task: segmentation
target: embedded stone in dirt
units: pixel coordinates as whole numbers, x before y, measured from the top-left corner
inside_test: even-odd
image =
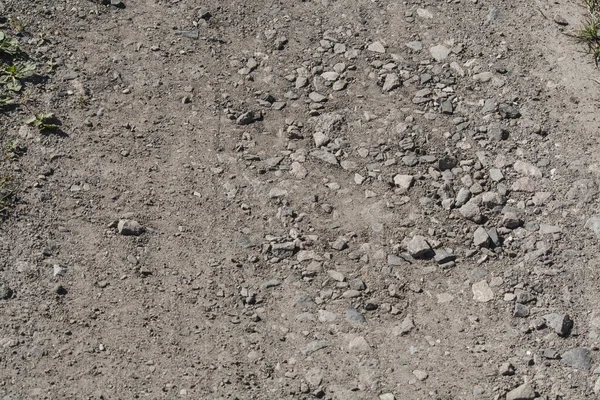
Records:
[[[417,235],[410,240],[407,246],[407,250],[412,257],[417,258],[425,258],[432,255],[433,251],[425,238],[422,236]]]
[[[11,298],[13,294],[13,290],[9,287],[8,283],[3,281],[0,281],[0,299],[3,300],[7,300]]]
[[[378,53],[385,53],[385,48],[382,43],[377,41],[370,44],[367,48],[367,50]]]
[[[338,271],[334,270],[328,270],[327,272],[330,277],[336,281],[341,282],[345,282],[346,278],[344,274]]]
[[[346,320],[351,323],[356,324],[361,324],[366,322],[366,320],[364,316],[356,309],[351,307],[346,310]]]
[[[414,181],[414,176],[410,175],[396,175],[394,178],[394,182],[396,186],[403,191],[407,191],[413,185]]]
[[[459,210],[460,214],[466,219],[470,220],[476,223],[480,223],[482,219],[481,211],[477,204],[471,200],[462,206]]]
[[[412,42],[408,42],[405,44],[406,46],[414,51],[418,52],[422,50],[422,43],[419,41],[410,41]]]
[[[389,92],[399,87],[400,85],[400,80],[397,74],[393,73],[388,73],[390,74],[387,74],[382,88],[384,92]]]
[[[515,181],[511,187],[511,190],[517,192],[529,192],[531,193],[536,191],[538,187],[538,185],[535,181],[528,177],[521,177]]]
[[[121,219],[118,223],[117,228],[119,234],[126,236],[138,236],[142,234],[145,230],[137,221],[133,220]]]
[[[310,155],[323,161],[329,164],[338,165],[338,161],[335,155],[324,150],[315,150],[310,153]]]
[[[493,76],[493,73],[491,72],[484,72],[480,73],[473,75],[473,80],[477,82],[481,82],[483,83],[487,82],[491,80]]]
[[[560,14],[556,14],[553,19],[553,21],[557,24],[562,26],[566,26],[569,25],[568,21],[561,15]]]
[[[596,215],[591,217],[586,221],[584,227],[590,230],[595,234],[600,237],[600,216]]]
[[[529,307],[525,305],[518,303],[516,303],[514,308],[513,315],[514,317],[523,318],[528,317],[530,313]]]
[[[239,125],[248,125],[254,122],[258,121],[263,118],[262,117],[259,113],[256,113],[252,111],[247,111],[239,116],[236,120],[236,124]]]
[[[492,290],[489,286],[486,280],[481,281],[476,283],[472,285],[472,291],[474,296],[474,300],[481,302],[487,302],[493,300],[494,294]]]
[[[560,336],[565,337],[569,335],[574,325],[573,321],[568,314],[551,313],[544,316],[547,325],[551,328]]]
[[[445,264],[456,260],[456,255],[452,253],[443,250],[437,251],[436,249],[436,253],[434,258],[437,263],[440,264]]]
[[[429,375],[428,374],[426,371],[422,370],[414,370],[413,373],[415,376],[419,381],[423,381],[427,379]]]
[[[473,245],[476,247],[485,247],[485,248],[489,247],[490,242],[490,238],[485,228],[481,227],[478,227],[475,231],[473,235]]]
[[[535,391],[529,382],[522,385],[510,391],[506,395],[506,400],[531,400],[535,399],[536,395]]]
[[[433,18],[433,14],[429,11],[426,9],[422,8],[418,8],[417,11],[417,15],[422,18],[427,19],[431,19]]]
[[[358,336],[350,340],[348,347],[349,351],[359,353],[364,353],[369,352],[370,348],[369,344],[367,342],[363,336]]]
[[[442,61],[446,59],[449,55],[451,51],[449,49],[442,45],[437,45],[435,46],[430,48],[430,53],[433,58],[437,61]]]
[[[517,215],[515,212],[508,212],[506,213],[505,213],[502,219],[502,225],[507,228],[510,229],[515,229],[521,226],[523,222]]]
[[[315,143],[315,146],[318,148],[327,145],[328,142],[329,144],[329,138],[326,134],[317,131],[313,134],[313,138]]]
[[[501,116],[505,119],[515,119],[520,117],[521,115],[520,111],[515,107],[511,105],[504,103],[503,103],[499,105],[498,109]]]
[[[520,174],[524,176],[528,176],[540,178],[542,177],[542,173],[540,169],[531,163],[520,160],[517,160],[513,165],[514,170]]]
[[[566,365],[580,370],[589,371],[592,367],[593,363],[591,351],[589,349],[578,347],[569,350],[562,354],[561,358],[561,362]]]

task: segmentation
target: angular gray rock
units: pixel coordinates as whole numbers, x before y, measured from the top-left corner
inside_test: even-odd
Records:
[[[138,222],[133,220],[122,219],[118,222],[117,229],[119,234],[126,236],[138,236],[142,234],[145,230]]]
[[[447,100],[442,101],[441,106],[440,104],[440,109],[443,114],[447,114],[449,115],[453,114],[454,108],[452,102],[452,101],[447,99]]]
[[[498,108],[500,115],[505,119],[515,119],[520,117],[521,115],[520,111],[515,107],[511,105],[505,103],[501,103]]]
[[[327,97],[317,92],[311,92],[309,95],[309,99],[314,102],[317,103],[322,103],[327,101],[328,99]]]
[[[258,121],[263,118],[262,117],[261,115],[252,111],[247,111],[239,116],[236,120],[236,124],[239,125],[248,125],[254,122]]]
[[[517,172],[523,176],[529,176],[537,178],[541,178],[542,174],[541,170],[536,166],[528,162],[523,161],[518,159],[513,165],[513,169]]]
[[[384,92],[389,92],[399,87],[400,85],[400,80],[397,74],[393,73],[388,73],[390,74],[387,74],[382,88]]]
[[[472,285],[473,299],[479,302],[488,302],[494,299],[494,294],[492,290],[489,286],[486,280],[481,281],[476,283]]]
[[[515,317],[524,318],[529,316],[530,312],[529,308],[525,305],[518,303],[516,303],[514,308],[513,315]]]
[[[517,192],[527,192],[531,193],[536,191],[538,187],[538,186],[537,182],[532,179],[528,177],[521,177],[515,181],[511,187],[511,190]]]
[[[399,175],[394,176],[394,182],[396,186],[400,189],[404,191],[408,190],[414,183],[414,176],[410,175],[403,175],[397,174]]]
[[[439,250],[441,251],[436,251],[434,259],[438,264],[445,264],[456,260],[456,255],[443,250]]]
[[[490,238],[486,230],[482,227],[478,227],[475,231],[473,235],[473,244],[474,246],[479,248],[483,247],[485,248],[489,247],[490,243]]]
[[[356,309],[351,307],[346,310],[346,320],[351,323],[354,324],[361,324],[366,322],[366,320],[364,316]]]
[[[471,197],[471,193],[469,189],[462,187],[464,188],[461,188],[456,196],[455,203],[455,207],[460,207],[467,203]]]
[[[416,235],[416,236],[412,238],[409,242],[407,246],[407,250],[412,257],[417,258],[425,258],[432,255],[433,251],[427,241],[423,236]]]
[[[381,42],[376,41],[368,45],[367,50],[372,51],[370,52],[380,53],[382,54],[386,52],[385,48]]]
[[[504,178],[504,176],[500,169],[495,168],[491,168],[489,171],[489,173],[490,179],[491,179],[495,182],[499,182],[503,180]]]
[[[480,223],[482,221],[482,217],[480,209],[476,203],[472,201],[469,201],[461,207],[459,209],[460,214],[466,219],[470,220],[476,223]]]
[[[447,155],[442,157],[438,160],[438,168],[441,172],[442,171],[448,170],[454,168],[458,164],[458,160],[454,157],[449,155]]]
[[[352,339],[351,339],[348,346],[348,350],[352,352],[359,353],[366,353],[370,351],[370,347],[369,345],[363,336],[358,336]]]
[[[495,122],[488,124],[487,131],[487,133],[488,137],[492,140],[500,141],[503,140],[507,140],[509,136],[509,131],[500,124]]]
[[[326,145],[329,143],[330,139],[327,135],[322,132],[316,131],[313,135],[314,143],[315,141],[315,146],[318,148]]]
[[[330,277],[336,281],[340,282],[344,282],[346,279],[345,275],[342,273],[338,271],[334,270],[328,270],[327,273]]]
[[[571,349],[563,353],[561,357],[561,362],[566,365],[580,370],[589,371],[592,367],[593,363],[591,350],[579,347]]]
[[[570,318],[568,314],[551,313],[544,316],[547,326],[554,330],[559,336],[565,337],[570,334],[574,324],[572,319]]]
[[[341,251],[342,250],[346,249],[348,246],[346,238],[340,237],[330,245],[335,250]]]
[[[488,209],[492,209],[501,205],[505,204],[506,200],[503,196],[496,192],[484,192],[481,196],[481,201],[483,206]]]
[[[336,165],[338,165],[338,161],[337,157],[333,154],[324,150],[315,150],[310,153],[311,156],[321,160],[329,164]]]
[[[451,51],[449,49],[442,45],[437,45],[435,46],[430,48],[430,53],[433,58],[437,61],[439,62],[444,60],[449,56]]]
[[[502,221],[502,225],[505,227],[509,229],[515,229],[521,226],[523,222],[522,220],[518,218],[517,214],[513,212],[506,212],[503,217]]]
[[[535,391],[529,382],[522,385],[510,391],[506,395],[506,400],[531,400],[535,399],[536,395]]]

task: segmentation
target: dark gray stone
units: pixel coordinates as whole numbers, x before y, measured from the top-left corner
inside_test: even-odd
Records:
[[[442,250],[441,251],[437,251],[434,258],[437,263],[440,264],[445,264],[456,260],[456,255]]]
[[[551,313],[544,316],[547,326],[551,328],[560,336],[565,337],[570,334],[574,324],[573,321],[568,314]]]
[[[433,252],[430,246],[424,237],[418,235],[411,239],[407,246],[407,249],[410,255],[415,258],[426,258],[431,256]]]
[[[508,212],[504,214],[502,221],[503,226],[509,229],[515,229],[519,227],[523,224],[523,221],[513,212]]]
[[[554,349],[544,349],[542,353],[543,357],[547,359],[555,359],[559,358],[559,356],[556,350]]]
[[[506,394],[506,400],[531,400],[535,399],[536,395],[535,391],[529,382],[522,385],[512,390]]]
[[[443,114],[447,114],[449,115],[453,114],[453,106],[451,101],[450,100],[446,100],[442,102],[441,105],[440,109]]]
[[[119,234],[126,236],[138,236],[142,234],[145,230],[137,221],[131,220],[123,219],[118,222],[117,229]]]
[[[458,160],[454,157],[449,155],[448,155],[441,157],[438,161],[438,169],[441,171],[448,170],[454,168],[458,164]]]
[[[10,299],[13,295],[13,291],[10,287],[7,282],[1,281],[0,282],[0,300],[6,300]]]
[[[236,120],[236,124],[239,125],[248,125],[262,119],[262,116],[258,113],[256,113],[252,111],[247,111],[239,116]]]
[[[506,140],[508,139],[509,135],[509,131],[504,128],[503,126],[498,123],[490,123],[487,128],[487,134],[489,139],[497,141]]]
[[[364,316],[356,309],[351,307],[346,310],[346,320],[351,323],[354,324],[362,324],[366,322],[366,320]]]
[[[521,115],[520,111],[515,107],[511,105],[504,103],[503,103],[499,105],[499,112],[503,119],[515,119],[520,117]]]
[[[513,316],[516,317],[524,318],[529,316],[530,312],[529,308],[525,305],[518,303],[516,303],[514,309]]]
[[[481,247],[485,248],[489,247],[490,242],[490,238],[486,230],[482,227],[478,227],[475,231],[473,237],[473,245],[476,247]]]
[[[593,362],[592,357],[591,351],[588,349],[579,347],[571,349],[562,354],[561,358],[561,362],[566,365],[580,370],[589,371],[592,367]]]

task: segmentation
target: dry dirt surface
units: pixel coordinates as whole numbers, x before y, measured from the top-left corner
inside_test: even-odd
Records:
[[[0,15],[23,21],[18,43],[33,56],[51,57],[57,65],[46,81],[26,85],[21,107],[0,116],[2,149],[16,137],[28,148],[21,158],[1,161],[2,172],[13,176],[18,196],[0,230],[0,399],[398,399],[592,399],[600,393],[599,197],[600,167],[597,72],[590,57],[572,37],[586,11],[575,1],[458,0],[446,1],[340,0],[204,0],[113,0],[114,5],[88,0],[3,0]],[[53,112],[62,123],[62,134],[42,134],[22,122],[34,112]]]

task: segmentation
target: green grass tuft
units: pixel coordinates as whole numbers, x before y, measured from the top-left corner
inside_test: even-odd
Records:
[[[587,18],[583,22],[582,28],[575,32],[575,37],[578,41],[586,46],[589,53],[593,55],[596,66],[600,66],[600,0],[583,0],[589,14]]]

